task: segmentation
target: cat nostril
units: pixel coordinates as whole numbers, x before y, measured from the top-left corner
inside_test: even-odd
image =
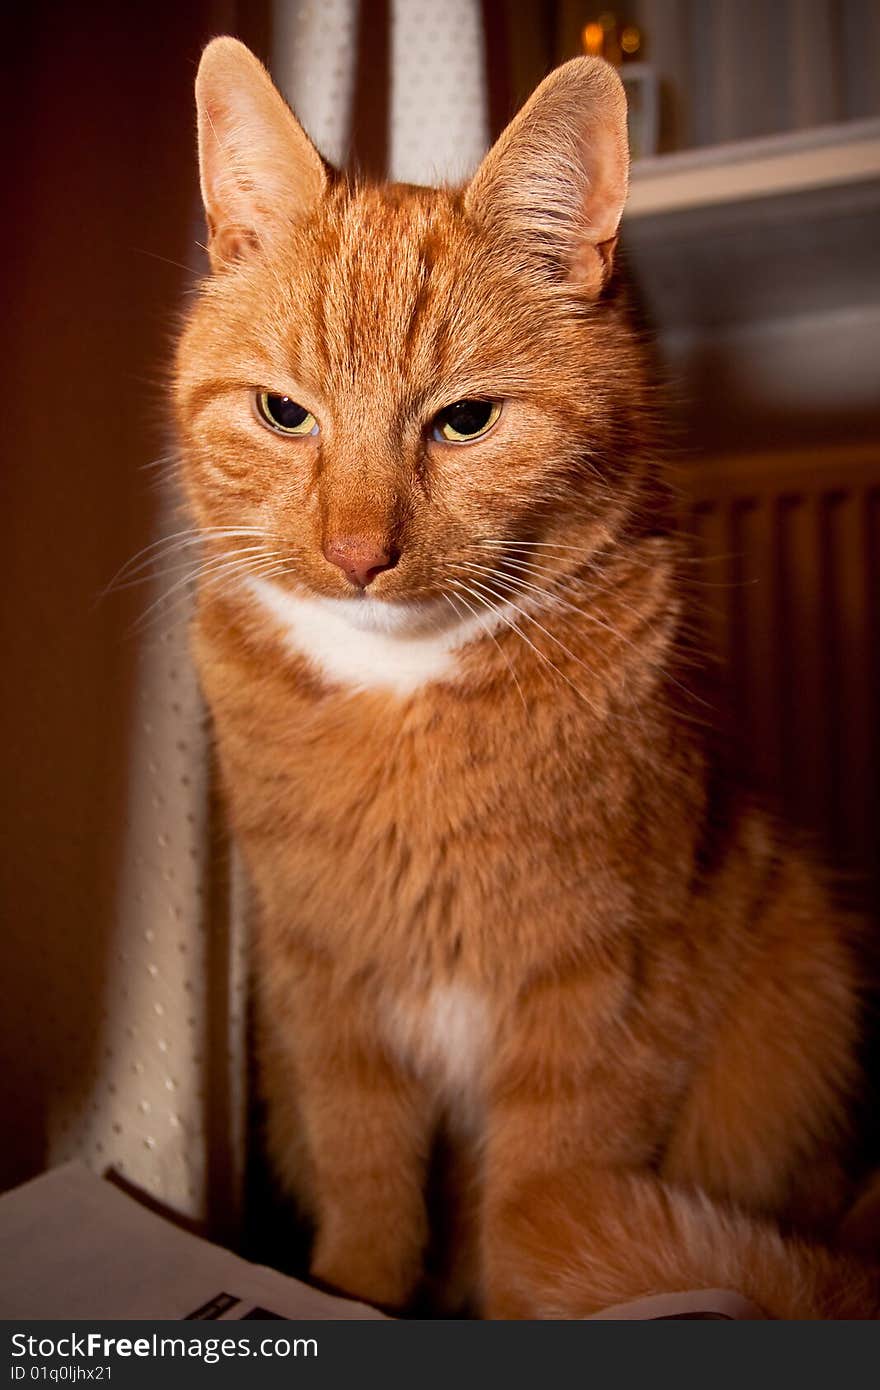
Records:
[[[323,543],[323,553],[328,562],[342,570],[348,580],[356,587],[364,589],[381,573],[397,564],[400,552],[380,544],[359,538],[342,537]]]

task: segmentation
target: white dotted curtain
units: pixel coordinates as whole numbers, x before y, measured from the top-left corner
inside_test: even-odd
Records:
[[[118,875],[116,926],[104,972],[103,998],[94,1001],[96,1037],[89,1078],[64,1076],[61,1058],[47,1121],[47,1148],[51,1165],[77,1157],[100,1173],[110,1168],[177,1211],[204,1222],[212,1219],[211,1192],[221,1188],[227,1201],[221,1224],[226,1234],[232,1230],[243,1165],[245,966],[240,912],[230,911],[229,869],[224,845],[212,833],[211,764],[205,715],[188,649],[188,627],[192,612],[193,547],[168,539],[181,528],[180,509],[169,497],[163,536],[131,572],[144,586],[122,858]],[[56,980],[57,989],[74,988],[76,981]]]
[[[390,30],[390,70],[389,175],[403,182],[426,183],[461,180],[474,170],[488,144],[489,129],[483,29],[480,0],[392,0]],[[356,70],[359,11],[357,0],[277,0],[273,7],[273,76],[319,149],[333,164],[343,164],[349,149]]]
[[[343,164],[348,152],[356,70],[358,11],[357,0],[276,0],[272,13],[273,41],[272,71],[279,87],[324,157],[337,166]]]
[[[204,1177],[191,1117],[198,1111],[205,1010],[202,988],[207,977],[202,890],[206,763],[199,704],[180,623],[165,625],[159,639],[143,643],[139,656],[135,720],[136,736],[126,821],[126,845],[119,883],[117,929],[106,972],[106,992],[100,1008],[101,1038],[88,1112],[69,1115],[62,1106],[51,1117],[50,1144],[56,1158],[85,1157],[101,1168],[109,1163],[136,1182],[190,1212],[200,1210]]]
[[[396,0],[392,7],[391,64],[390,176],[399,181],[423,184],[461,181],[473,172],[489,143],[489,126],[483,28],[479,0]]]

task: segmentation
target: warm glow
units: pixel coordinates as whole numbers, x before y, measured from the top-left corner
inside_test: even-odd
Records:
[[[622,51],[628,55],[636,53],[641,45],[641,36],[638,28],[630,25],[625,27],[622,32],[620,38],[620,44]]]
[[[594,56],[601,56],[604,44],[604,34],[602,25],[596,22],[590,22],[584,26],[582,33],[582,42],[585,53]]]

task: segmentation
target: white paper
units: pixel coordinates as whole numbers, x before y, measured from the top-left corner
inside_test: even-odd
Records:
[[[313,1320],[382,1319],[384,1315],[369,1306],[329,1295],[271,1269],[248,1262],[230,1252],[184,1231],[77,1163],[57,1168],[0,1197],[0,1318],[25,1320],[202,1319],[232,1321],[263,1316]],[[706,1317],[759,1320],[765,1314],[738,1294],[725,1290],[666,1294],[625,1303],[592,1315],[596,1319],[654,1320],[659,1318]]]
[[[330,1296],[273,1270],[246,1261],[228,1251],[181,1230],[76,1162],[53,1170],[0,1197],[0,1318],[28,1320],[185,1319],[203,1309],[199,1316],[235,1320],[254,1316],[255,1308],[288,1319],[380,1319],[385,1315],[365,1305]],[[235,1300],[229,1307],[208,1307],[223,1294]]]

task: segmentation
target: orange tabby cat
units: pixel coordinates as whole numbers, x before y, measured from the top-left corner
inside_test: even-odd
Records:
[[[471,1178],[459,1250],[485,1316],[579,1316],[630,1296],[697,1286],[734,1286],[778,1316],[872,1316],[880,1306],[875,1277],[778,1233],[771,1220],[830,1230],[846,1196],[847,1111],[858,1084],[855,966],[841,927],[807,866],[783,850],[761,814],[715,797],[698,713],[676,678],[685,615],[651,447],[647,377],[612,268],[627,182],[625,103],[618,76],[600,60],[573,60],[547,78],[462,191],[357,185],[325,165],[253,56],[234,39],[208,46],[197,79],[201,173],[213,268],[179,345],[176,396],[187,496],[210,557],[199,596],[195,643],[233,820],[260,902],[254,957],[270,1148],[279,1175],[315,1217],[314,1277],[389,1308],[404,1307],[420,1281],[427,1238],[425,1172],[438,1131],[450,1136]]]

